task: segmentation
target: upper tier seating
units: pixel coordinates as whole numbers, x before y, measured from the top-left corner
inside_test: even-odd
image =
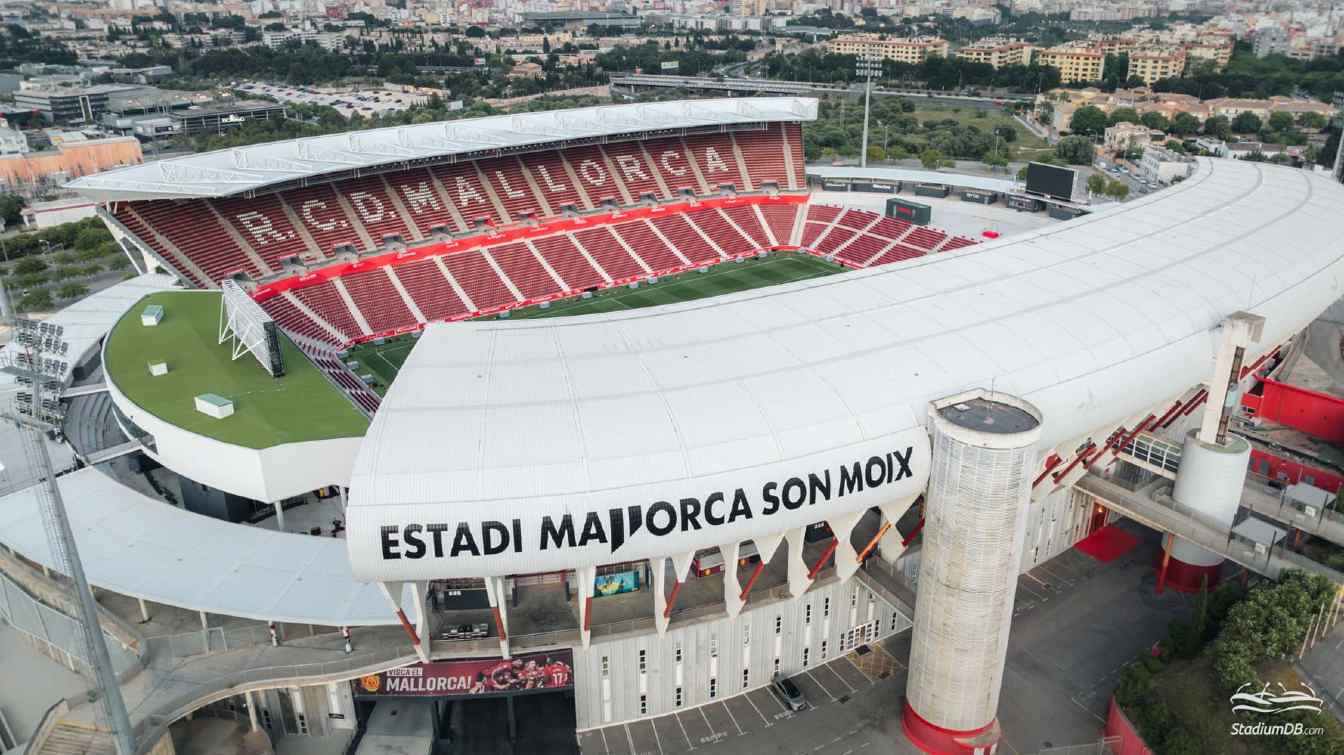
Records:
[[[381,177],[374,176],[351,180],[343,184],[341,189],[355,215],[373,241],[376,247],[382,247],[385,239],[392,236],[399,238],[404,243],[412,241],[413,237],[388,194]]]
[[[764,184],[772,183],[781,190],[790,190],[790,177],[785,160],[785,152],[787,148],[783,141],[781,130],[782,124],[767,124],[766,129],[758,132],[746,131],[735,132],[733,138],[742,153],[754,190],[762,190]]]
[[[394,239],[409,245],[442,233],[468,233],[565,215],[567,207],[583,213],[607,205],[620,207],[690,195],[718,194],[723,185],[741,192],[762,190],[767,183],[788,191],[805,187],[802,158],[793,159],[792,176],[784,156],[802,145],[798,124],[768,124],[765,129],[623,141],[391,171],[249,197],[183,201],[158,200],[128,203],[192,264],[176,259],[159,241],[146,242],[197,285],[211,286],[238,273],[257,280],[285,272],[285,260],[316,264],[344,252],[364,253],[384,249]],[[757,247],[767,240],[751,220],[734,218]],[[147,230],[137,223],[137,236]]]
[[[165,262],[178,268],[191,283],[202,287],[208,283],[193,271],[192,267],[160,241],[127,202],[112,205],[112,214],[127,230],[151,248]]]

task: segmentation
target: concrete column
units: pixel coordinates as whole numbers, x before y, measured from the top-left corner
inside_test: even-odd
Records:
[[[653,573],[654,609],[655,627],[660,636],[665,634],[669,621],[666,615],[667,602],[666,589],[666,576],[668,559],[664,557],[650,558],[650,565]]]
[[[259,730],[259,725],[253,692],[249,690],[245,692],[246,705],[248,712],[251,731],[255,732]]]
[[[306,713],[306,707],[304,703],[302,691],[299,687],[293,687],[288,690],[297,721],[301,716],[303,721],[303,727],[308,735],[312,735],[311,726]]]
[[[737,577],[740,545],[736,540],[731,543],[719,546],[719,550],[723,560],[723,577],[725,609],[729,617],[736,617],[740,612],[744,604],[741,595],[741,587]]]
[[[859,569],[858,554],[853,545],[852,540],[853,529],[863,516],[864,512],[860,511],[848,514],[840,515],[827,520],[828,524],[837,540],[837,544],[834,554],[837,576],[842,581],[847,580]]]
[[[506,577],[500,576],[485,577],[487,597],[495,619],[496,629],[499,639],[502,657],[511,658],[508,630],[508,622],[506,602],[506,592],[507,588]]]
[[[144,599],[137,599],[137,601],[141,616],[141,623],[148,623],[151,617],[150,616],[147,609],[147,605]]]
[[[577,586],[577,601],[579,609],[579,625],[583,647],[588,649],[591,638],[591,617],[596,571],[596,566],[579,566],[575,571]]]
[[[904,535],[897,529],[896,524],[920,497],[915,495],[888,503],[879,504],[878,508],[883,516],[880,525],[892,524],[880,540],[877,547],[878,554],[888,563],[894,565],[897,559],[904,553],[908,546],[904,542]]]
[[[1032,405],[1014,397],[977,390],[933,402],[929,412],[933,443],[930,476],[926,496],[924,539],[902,728],[918,748],[931,753],[992,753],[1002,735],[996,717],[1036,457],[1034,445],[1039,437],[1041,415]]]
[[[432,639],[432,628],[429,622],[429,615],[427,610],[428,590],[428,581],[415,581],[410,583],[414,602],[414,617],[417,633],[421,640],[421,645],[428,654]]]
[[[347,505],[347,492],[345,486],[337,485],[339,504],[342,512],[346,511]]]
[[[281,501],[278,500],[274,502],[276,517],[277,528],[280,532],[285,530],[285,526],[283,505]]]
[[[795,598],[801,596],[810,587],[811,579],[808,574],[810,567],[804,560],[803,554],[806,528],[797,528],[784,533],[788,543],[787,552],[787,579],[790,595]]]

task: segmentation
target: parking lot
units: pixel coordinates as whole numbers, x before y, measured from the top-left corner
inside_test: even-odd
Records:
[[[870,693],[875,684],[892,682],[895,674],[905,671],[905,665],[879,646],[863,656],[852,654],[809,669],[791,678],[804,694],[807,705],[803,711],[793,712],[769,685],[702,706],[651,719],[615,725],[579,733],[579,745],[583,755],[670,755],[698,750],[754,733],[762,734],[778,729],[781,736],[769,737],[768,742],[789,741],[800,747],[795,734],[798,726],[805,726],[815,734],[817,723],[828,717],[826,711]],[[832,742],[809,745],[805,750],[820,751],[828,744],[847,745],[839,753],[855,746],[847,737],[836,736]],[[752,751],[769,751],[761,746],[765,741],[758,736],[752,743]],[[783,751],[799,751],[785,745]]]

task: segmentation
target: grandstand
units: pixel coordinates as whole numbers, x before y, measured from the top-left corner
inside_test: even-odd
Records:
[[[101,215],[126,247],[193,288],[213,288],[230,279],[242,285],[326,375],[368,414],[377,409],[379,397],[346,369],[339,354],[351,346],[421,330],[429,322],[462,320],[520,310],[519,316],[598,311],[620,299],[542,310],[536,305],[780,250],[800,251],[852,269],[897,262],[975,242],[864,210],[810,205],[802,156],[801,122],[815,118],[815,102],[790,97],[593,108],[362,132],[356,136],[321,137],[167,160],[83,178],[73,185],[89,196],[109,200]],[[728,285],[726,291],[792,278],[772,275]],[[675,291],[698,297],[694,286],[680,286],[648,301],[675,301]],[[806,275],[822,268],[793,264]]]

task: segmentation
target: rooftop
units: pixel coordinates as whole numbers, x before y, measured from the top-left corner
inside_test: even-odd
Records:
[[[224,197],[314,178],[328,173],[388,169],[453,159],[519,152],[567,140],[590,140],[705,127],[722,127],[761,122],[795,122],[816,120],[816,99],[788,97],[714,99],[614,105],[477,118],[392,127],[266,143],[171,158],[94,174],[70,182],[67,186],[94,200],[119,200]]]
[[[369,422],[312,364],[285,335],[280,336],[286,375],[273,379],[249,354],[232,361],[230,346],[216,344],[220,301],[219,292],[166,291],[148,295],[119,319],[108,336],[104,365],[110,381],[132,402],[165,421],[207,437],[250,448],[265,448],[286,443],[362,436]],[[236,412],[226,419],[215,419],[196,411],[193,398],[209,392],[233,400]],[[149,305],[162,304],[166,312],[161,323],[151,328],[140,325],[140,313]],[[160,360],[168,362],[169,372],[161,377],[150,376],[147,363]]]

